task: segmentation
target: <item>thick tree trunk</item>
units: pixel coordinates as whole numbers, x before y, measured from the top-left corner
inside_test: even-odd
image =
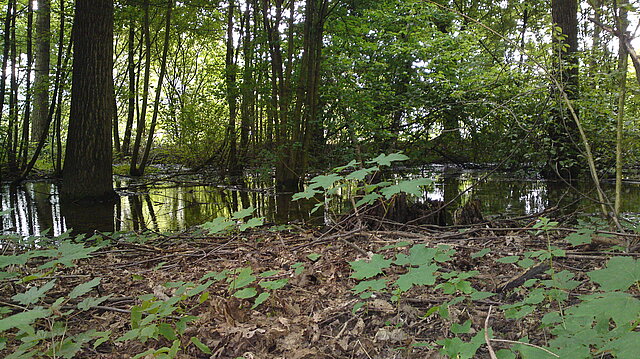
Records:
[[[67,200],[105,200],[114,198],[112,174],[112,153],[111,130],[113,114],[113,17],[114,11],[113,0],[77,0],[73,30],[74,52],[69,128],[63,175],[64,179],[60,195]]]
[[[552,92],[558,97],[558,92],[565,92],[570,101],[576,100],[579,96],[578,24],[577,19],[578,4],[577,0],[552,0],[552,17],[554,28],[560,28],[561,34],[554,32],[553,37],[555,57],[555,70],[554,75],[561,88],[554,87]],[[562,101],[558,101],[556,108],[552,114],[554,118],[552,123],[548,124],[548,132],[555,154],[551,155],[547,177],[554,177],[559,173],[562,177],[574,178],[580,171],[579,153],[575,144],[580,142],[577,126],[569,111],[565,108]]]
[[[618,108],[616,132],[616,180],[614,208],[614,213],[617,217],[620,213],[622,201],[623,150],[623,135],[625,115],[626,95],[627,97],[626,87],[628,67],[628,52],[625,43],[629,24],[628,20],[627,1],[622,0],[619,6],[619,13],[616,27],[621,35],[619,38],[619,56],[618,65],[619,79]]]
[[[255,103],[255,88],[253,54],[255,50],[251,26],[251,6],[247,6],[244,17],[244,27],[243,48],[244,66],[242,84],[241,90],[242,94],[241,107],[241,119],[240,150],[240,156],[245,161],[248,153],[250,131],[255,121],[255,113],[254,109]],[[255,0],[249,3],[255,8]],[[243,163],[238,164],[242,167]]]
[[[49,84],[51,31],[50,26],[50,15],[51,13],[50,0],[38,0],[38,6],[36,22],[36,35],[35,39],[36,45],[35,73],[34,90],[33,110],[31,134],[32,140],[36,140],[40,139],[47,126],[49,115]]]
[[[228,147],[227,163],[226,168],[230,175],[238,175],[239,168],[238,164],[237,153],[236,125],[238,93],[237,88],[237,69],[234,56],[235,52],[233,37],[234,15],[235,1],[230,0],[228,4],[227,17],[227,32],[226,47],[225,70],[226,95],[229,108],[229,118],[225,135],[225,142]]]

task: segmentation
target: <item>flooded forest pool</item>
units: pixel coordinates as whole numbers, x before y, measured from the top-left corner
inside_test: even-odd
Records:
[[[2,234],[17,234],[22,236],[37,235],[48,229],[50,235],[58,235],[72,228],[80,232],[106,231],[138,231],[148,229],[156,231],[169,231],[186,229],[251,206],[255,207],[257,216],[264,216],[269,223],[282,224],[293,222],[322,224],[322,218],[312,218],[309,214],[315,202],[291,201],[291,194],[276,194],[271,184],[250,181],[244,186],[201,185],[196,182],[161,181],[145,186],[126,179],[117,179],[113,182],[121,198],[116,203],[87,206],[60,204],[57,185],[50,182],[29,182],[19,186],[2,185],[1,202],[3,212],[12,209],[2,215]],[[551,182],[540,179],[515,179],[504,173],[487,174],[487,170],[467,170],[446,166],[431,166],[417,171],[410,176],[420,176],[435,179],[435,186],[423,194],[422,200],[440,200],[446,203],[455,199],[450,211],[471,198],[481,200],[483,215],[517,216],[537,213],[554,206],[568,206],[564,213],[578,210],[587,213],[598,212],[598,206],[584,196],[596,197],[591,183],[580,183],[573,189],[564,183]],[[628,218],[636,218],[640,211],[640,182],[626,181],[623,186],[624,192],[622,210]],[[604,188],[612,196],[614,183],[605,183]]]

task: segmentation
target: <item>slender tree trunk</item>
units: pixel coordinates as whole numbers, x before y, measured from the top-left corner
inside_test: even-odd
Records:
[[[619,6],[619,14],[617,18],[617,27],[620,34],[619,41],[619,59],[618,61],[619,83],[617,123],[616,130],[616,187],[614,207],[614,212],[617,217],[620,213],[622,198],[622,174],[624,161],[623,160],[623,135],[625,114],[626,92],[626,84],[628,68],[628,52],[625,44],[628,26],[627,5],[627,1],[622,0]]]
[[[233,38],[234,12],[236,6],[234,0],[229,0],[227,14],[227,31],[226,46],[225,69],[226,95],[229,108],[229,118],[227,128],[225,135],[225,142],[228,147],[227,165],[226,168],[230,175],[238,175],[237,156],[236,123],[238,94],[236,81],[237,77],[237,70],[234,58],[235,50]]]
[[[249,135],[254,122],[255,112],[254,113],[255,100],[254,59],[253,55],[255,50],[252,37],[251,16],[251,8],[255,6],[255,1],[250,1],[247,5],[244,17],[244,25],[243,50],[244,66],[241,93],[242,91],[241,114],[240,155],[242,159],[239,162],[240,167],[245,162],[249,149]]]
[[[136,127],[136,135],[131,157],[130,166],[130,174],[133,176],[140,176],[141,174],[137,167],[139,154],[144,133],[146,126],[146,116],[149,93],[150,70],[151,64],[151,48],[150,27],[149,0],[145,0],[143,4],[144,12],[143,29],[143,33],[146,50],[145,57],[145,67],[142,100],[142,104]]]
[[[14,2],[9,0],[5,17],[4,26],[2,66],[0,77],[0,122],[1,124],[4,113],[4,109],[6,88],[7,76],[7,68],[8,70],[11,36],[10,38],[11,28],[13,14]],[[9,147],[9,136],[7,136],[3,147],[7,150]]]
[[[106,200],[114,198],[115,194],[113,189],[111,127],[114,91],[113,74],[113,41],[114,9],[113,0],[76,0],[76,12],[73,29],[74,54],[69,127],[63,175],[64,180],[61,189],[61,195],[65,200],[96,199]]]
[[[161,66],[156,93],[152,117],[146,145],[143,156],[138,171],[140,175],[144,174],[144,171],[147,164],[155,133],[155,129],[159,112],[163,82],[166,74],[167,60],[170,43],[169,44],[171,29],[171,19],[174,0],[168,0],[167,6],[168,6],[166,15],[165,34],[162,57],[161,62]]]
[[[129,21],[128,53],[128,76],[129,80],[128,97],[127,122],[126,124],[124,137],[123,139],[122,152],[125,156],[130,154],[130,145],[133,122],[135,117],[137,84],[136,77],[135,50],[135,21],[133,15],[131,15]]]
[[[33,68],[33,1],[28,1],[27,18],[27,41],[26,45],[27,57],[26,86],[25,93],[24,112],[22,130],[22,136],[20,144],[20,169],[24,169],[27,165],[29,148],[29,134],[31,118],[31,107],[32,91],[31,72]]]
[[[33,110],[31,136],[33,140],[37,140],[41,138],[45,127],[49,117],[49,84],[51,33],[50,23],[51,13],[51,7],[50,0],[38,0],[38,6],[36,24],[36,35],[35,39],[36,45],[35,73]]]
[[[11,79],[9,99],[9,122],[8,135],[9,137],[7,145],[8,157],[8,162],[9,168],[12,172],[17,170],[16,154],[17,150],[17,135],[18,131],[17,127],[18,109],[18,81],[17,77],[18,69],[18,61],[16,43],[16,12],[17,3],[14,2],[14,10],[11,19],[11,38],[10,43],[11,51]]]

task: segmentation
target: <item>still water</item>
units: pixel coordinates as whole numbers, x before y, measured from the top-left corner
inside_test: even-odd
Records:
[[[183,230],[251,206],[256,209],[255,214],[266,218],[267,222],[281,224],[291,222],[322,222],[322,218],[312,218],[309,214],[315,202],[291,201],[291,194],[275,194],[270,185],[253,181],[244,186],[232,186],[201,185],[185,182],[158,182],[144,187],[125,180],[116,179],[114,184],[121,198],[115,204],[86,206],[60,203],[57,185],[50,182],[32,182],[17,186],[3,185],[1,195],[2,211],[13,209],[2,215],[2,230],[4,234],[37,235],[48,229],[50,235],[58,235],[72,228],[80,232],[105,231],[136,231],[148,229],[158,231]],[[486,170],[466,170],[442,166],[434,166],[415,171],[411,176],[417,175],[434,179],[436,184],[423,194],[422,200],[436,200],[448,202],[454,199],[458,205],[472,198],[481,200],[484,215],[516,216],[535,213],[554,206],[568,206],[564,212],[579,210],[587,213],[598,211],[598,207],[583,196],[595,197],[593,186],[588,183],[577,184],[577,188],[582,194],[562,183],[550,182],[540,179],[514,179],[503,173],[490,174],[485,180]],[[623,210],[629,217],[636,217],[640,210],[640,182],[627,181],[624,185]],[[604,183],[607,192],[613,193],[613,183]]]

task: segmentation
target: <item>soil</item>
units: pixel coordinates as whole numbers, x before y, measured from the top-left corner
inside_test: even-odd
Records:
[[[217,282],[209,288],[210,297],[200,305],[195,298],[188,303],[187,314],[200,318],[188,326],[179,358],[389,358],[443,358],[436,345],[432,347],[411,345],[418,343],[434,344],[436,340],[453,337],[450,325],[472,320],[471,334],[459,335],[468,340],[487,324],[493,329],[495,339],[516,340],[527,336],[533,344],[544,345],[550,334],[538,324],[542,313],[534,313],[521,320],[506,319],[497,306],[522,301],[524,290],[521,285],[523,274],[545,279],[544,269],[529,274],[515,264],[499,263],[496,259],[547,247],[548,242],[567,250],[566,258],[556,258],[553,264],[557,271],[568,270],[576,274],[575,280],[587,282],[586,272],[603,266],[611,255],[596,247],[573,248],[564,243],[565,231],[553,231],[547,236],[528,230],[535,221],[528,219],[508,225],[504,223],[486,223],[472,226],[440,227],[432,225],[379,228],[375,230],[327,231],[299,228],[280,231],[258,230],[223,236],[213,236],[194,233],[152,234],[150,239],[138,243],[110,237],[115,244],[59,274],[59,283],[70,289],[95,277],[102,277],[98,295],[114,295],[99,307],[71,318],[67,330],[71,333],[91,328],[101,331],[111,330],[115,339],[130,330],[130,309],[141,302],[137,296],[152,293],[159,298],[169,298],[174,293],[163,284],[178,281],[195,282],[210,272],[250,267],[257,273],[273,270],[280,270],[279,278],[290,278],[286,286],[273,292],[270,298],[255,309],[251,309],[252,302],[231,297],[226,282]],[[499,293],[492,297],[471,303],[463,302],[450,308],[448,320],[436,314],[425,315],[431,308],[454,298],[433,287],[414,287],[397,302],[392,302],[390,293],[379,293],[366,308],[352,313],[354,305],[361,300],[351,291],[357,281],[351,277],[352,271],[348,262],[368,257],[377,252],[388,258],[400,251],[406,252],[413,243],[431,246],[448,245],[457,251],[454,260],[442,264],[444,271],[480,271],[471,281],[476,290]],[[143,342],[106,342],[94,349],[87,345],[78,357],[84,358],[129,358],[150,348],[170,346],[168,341],[160,339]],[[187,341],[194,335],[212,350],[212,354],[205,354]],[[572,298],[595,289],[582,284],[571,293]],[[487,346],[483,345],[475,355],[479,358],[489,358]],[[391,249],[380,248],[404,241],[412,244]],[[475,258],[471,256],[486,248],[492,249],[487,255]],[[493,342],[493,350],[508,347],[509,343]],[[296,263],[304,263],[302,274],[295,274]],[[1,293],[0,301],[7,302],[13,293]],[[312,253],[321,255],[314,262],[309,257]],[[549,303],[549,310],[557,310]]]

